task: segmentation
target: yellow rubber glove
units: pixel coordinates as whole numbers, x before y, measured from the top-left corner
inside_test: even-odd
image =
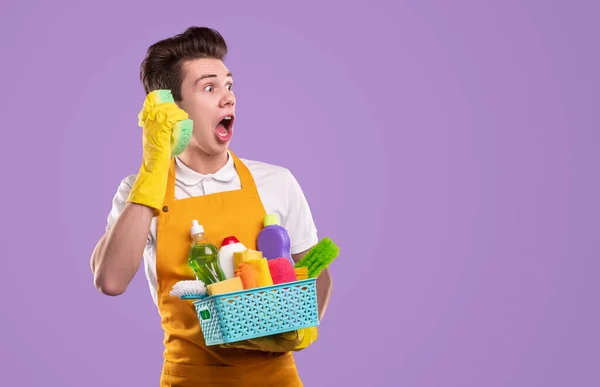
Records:
[[[299,351],[306,348],[316,341],[318,337],[318,327],[311,327],[302,329],[303,331],[302,337],[302,341],[291,350],[293,351]]]
[[[154,209],[156,214],[162,208],[166,191],[167,179],[171,156],[171,137],[175,123],[188,118],[188,114],[174,103],[168,102],[156,105],[156,92],[151,92],[146,97],[142,109],[138,115],[139,124],[143,129],[143,160],[136,179],[128,198],[128,202],[132,202],[148,206]]]
[[[255,350],[267,352],[280,352],[299,351],[306,348],[311,344],[315,342],[318,336],[318,327],[310,327],[288,332],[281,333],[275,335],[246,340],[220,345],[224,348],[237,348],[251,350]]]

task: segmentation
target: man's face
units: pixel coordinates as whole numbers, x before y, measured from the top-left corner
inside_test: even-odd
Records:
[[[235,118],[235,98],[232,90],[233,80],[230,73],[222,61],[214,59],[198,59],[184,62],[182,66],[183,79],[182,84],[182,100],[179,104],[180,108],[187,112],[190,118],[194,123],[193,135],[190,141],[190,147],[198,148],[205,154],[211,156],[221,154],[226,151],[233,133],[233,126]]]

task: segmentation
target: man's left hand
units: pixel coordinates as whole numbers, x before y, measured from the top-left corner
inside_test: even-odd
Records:
[[[299,351],[307,347],[316,341],[318,337],[318,327],[310,327],[269,336],[262,337],[225,344],[219,345],[224,348],[235,348],[268,352],[280,352]]]

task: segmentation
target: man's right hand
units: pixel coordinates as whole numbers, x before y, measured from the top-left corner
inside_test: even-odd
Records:
[[[174,126],[177,122],[188,118],[188,114],[172,102],[167,102],[156,105],[157,92],[150,92],[146,98],[142,109],[138,115],[139,124],[143,129],[143,160],[135,182],[128,198],[128,202],[132,202],[152,207],[156,214],[163,205],[166,189],[167,179],[171,156],[171,138]]]

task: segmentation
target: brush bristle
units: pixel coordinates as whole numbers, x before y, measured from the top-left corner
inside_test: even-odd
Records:
[[[301,267],[308,267],[308,277],[311,278],[317,277],[339,254],[339,248],[330,238],[326,237],[321,240],[299,261],[295,265],[296,268]]]
[[[171,296],[184,297],[200,297],[205,296],[207,291],[206,286],[203,281],[197,280],[184,280],[176,283],[173,287],[170,293]]]

